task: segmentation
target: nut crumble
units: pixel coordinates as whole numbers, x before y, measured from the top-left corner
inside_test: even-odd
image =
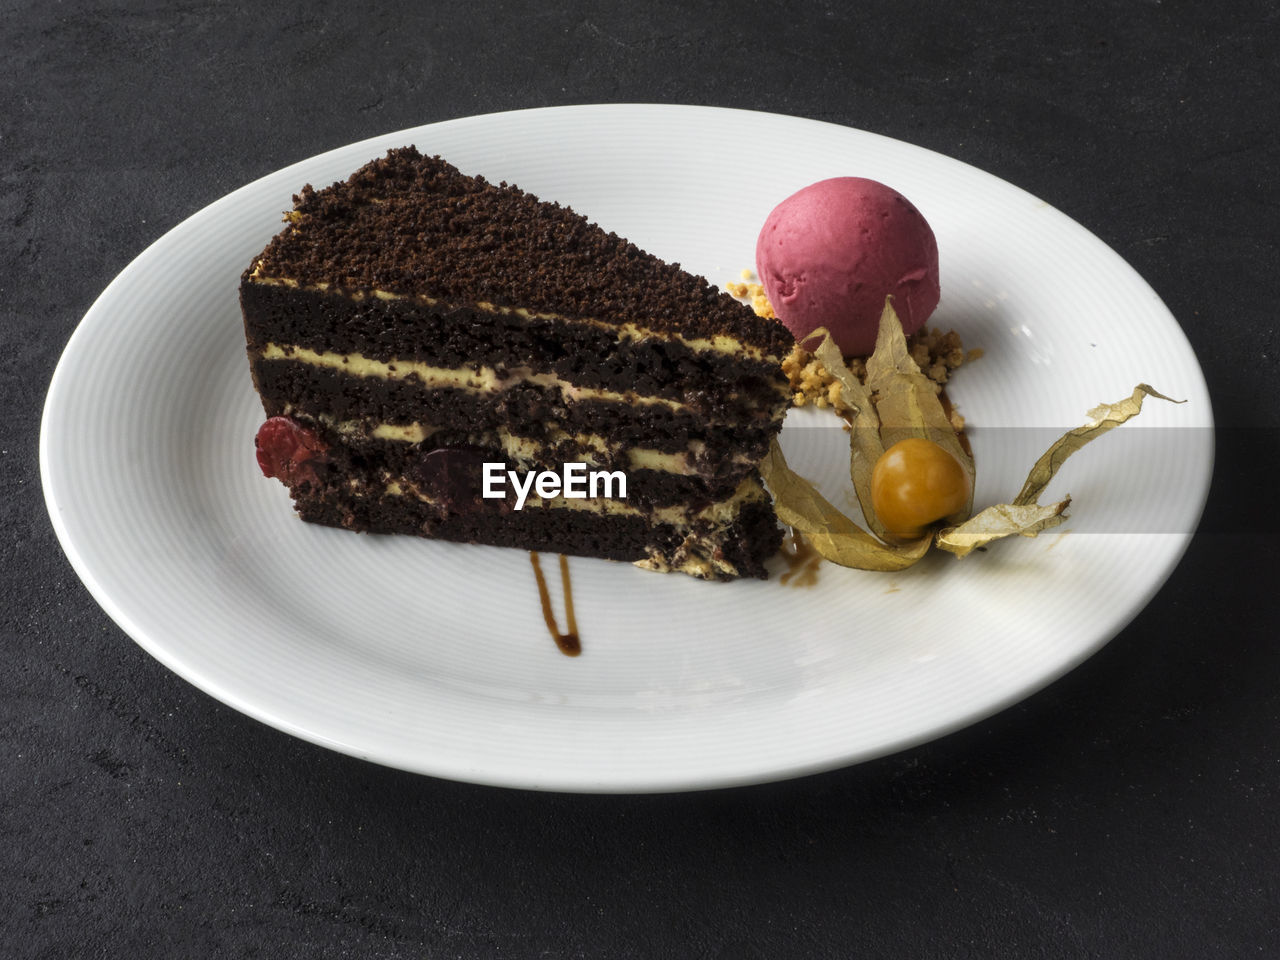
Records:
[[[959,334],[953,330],[944,333],[938,328],[923,328],[907,338],[908,349],[920,370],[933,382],[940,393],[954,371],[965,363],[978,359],[983,352],[978,348],[965,352]],[[813,406],[833,409],[841,415],[850,409],[840,401],[841,384],[830,376],[817,358],[797,344],[781,364],[790,381],[793,407]],[[732,296],[749,304],[758,316],[776,317],[761,285],[748,268],[741,272],[742,281],[726,283],[726,289]],[[865,358],[855,357],[847,361],[851,370],[860,380],[865,378]],[[958,432],[964,429],[964,418],[948,405],[952,424]]]

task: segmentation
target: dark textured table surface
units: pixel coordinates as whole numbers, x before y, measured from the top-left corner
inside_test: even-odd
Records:
[[[1280,957],[1280,653],[1276,580],[1278,382],[1280,25],[1273,2],[1060,4],[756,3],[691,12],[667,0],[626,10],[611,5],[266,3],[6,0],[0,5],[0,460],[4,594],[0,686],[0,952],[5,957],[225,956],[298,957]],[[790,782],[701,793],[629,797],[528,793],[417,777],[322,750],[258,724],[202,694],[143,653],[94,603],[63,557],[42,500],[36,445],[45,390],[69,334],[106,283],[164,231],[230,190],[295,160],[366,137],[435,120],[522,107],[604,101],[699,103],[795,114],[875,131],[957,157],[1027,189],[1073,217],[1126,257],[1178,316],[1203,365],[1220,428],[1215,479],[1201,533],[1154,601],[1097,656],[1035,696],[971,728],[896,756]]]

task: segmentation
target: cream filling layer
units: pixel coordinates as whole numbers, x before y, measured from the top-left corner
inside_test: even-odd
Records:
[[[367,431],[370,438],[409,443],[421,443],[439,429],[429,424],[417,423],[403,424],[371,423],[359,420],[339,421],[323,415],[317,418],[327,427],[344,436],[349,436]],[[697,475],[696,460],[706,446],[700,442],[693,442],[684,452],[667,452],[649,448],[632,447],[624,451],[630,468],[685,475]],[[583,462],[590,466],[605,466],[610,452],[608,440],[596,434],[569,434],[563,431],[552,431],[549,436],[552,446],[568,442],[575,446],[574,462]],[[505,430],[496,430],[491,438],[497,441],[508,458],[519,468],[526,468],[545,461],[546,443],[512,434]],[[733,459],[739,466],[746,466],[750,459],[740,455]],[[491,439],[487,435],[475,438],[481,445]]]
[[[336,370],[355,376],[392,380],[406,380],[414,376],[428,389],[445,387],[478,392],[500,392],[518,384],[558,387],[566,400],[602,400],[649,406],[664,406],[677,411],[689,410],[688,404],[675,400],[599,388],[579,387],[551,373],[535,373],[527,367],[510,368],[505,376],[488,366],[454,368],[438,367],[418,361],[393,360],[389,362],[378,361],[356,353],[317,352],[303,347],[267,343],[259,354],[263,360],[292,360],[314,366]]]
[[[525,500],[524,508],[564,509],[610,516],[635,516],[681,528],[687,528],[704,521],[714,526],[727,526],[736,519],[742,507],[748,503],[768,500],[768,495],[757,480],[750,478],[744,480],[730,497],[710,504],[692,514],[679,505],[645,510],[621,500],[602,498],[571,499],[562,497],[544,499],[532,494]],[[383,494],[390,496],[412,496],[429,504],[437,502],[410,480],[388,476],[384,480]],[[352,492],[361,495],[356,481],[352,481]]]
[[[549,312],[532,311],[522,307],[507,307],[484,301],[474,303],[475,309],[485,312],[515,316],[528,320],[539,319],[571,324],[581,324],[613,332],[619,341],[639,341],[653,338],[674,340],[692,351],[745,357],[779,363],[781,358],[764,352],[760,347],[744,343],[736,338],[721,334],[705,338],[687,338],[677,334],[660,333],[642,324],[629,321],[621,324],[607,323],[595,318],[572,318]],[[324,282],[303,286],[296,279],[271,277],[262,273],[261,261],[256,261],[249,278],[253,282],[270,286],[279,286],[343,297],[358,302],[370,297],[383,301],[412,300],[427,306],[438,306],[441,300],[424,295],[405,295],[379,289],[374,289],[368,293],[360,290],[348,291]]]
[[[698,550],[698,544],[685,542],[674,556],[668,557],[653,549],[646,559],[634,561],[633,566],[661,573],[678,572],[705,579],[714,579],[717,573],[738,576],[737,567],[725,560],[716,558],[713,550],[711,555],[705,555]]]

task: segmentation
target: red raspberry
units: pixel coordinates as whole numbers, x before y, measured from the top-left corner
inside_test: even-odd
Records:
[[[313,430],[288,417],[278,416],[269,419],[259,428],[255,440],[257,461],[264,475],[277,478],[290,486],[303,482],[317,482],[315,464],[324,460],[328,447]]]

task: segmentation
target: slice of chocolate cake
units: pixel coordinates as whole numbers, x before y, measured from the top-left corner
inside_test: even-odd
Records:
[[[624,560],[712,579],[765,575],[764,560],[777,550],[781,535],[757,469],[787,410],[788,385],[779,363],[793,345],[786,328],[567,209],[504,184],[493,185],[411,147],[392,151],[324,190],[303,187],[282,231],[243,273],[240,292],[252,376],[269,418],[257,435],[258,458],[264,472],[285,482],[303,519],[342,527]],[[565,485],[565,464],[583,464],[571,478]]]

